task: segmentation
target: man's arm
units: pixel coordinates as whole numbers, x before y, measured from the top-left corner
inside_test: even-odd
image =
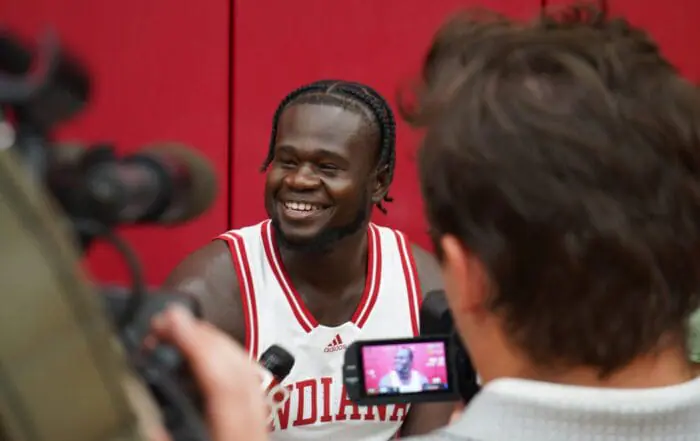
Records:
[[[413,404],[401,428],[400,433],[401,437],[425,434],[448,424],[451,415],[457,402],[442,402],[440,403],[421,403]],[[444,287],[440,267],[437,261],[430,253],[416,245],[412,245],[412,251],[420,281],[421,289],[424,294],[433,290],[442,290]]]
[[[219,328],[239,342],[244,342],[246,332],[241,300],[239,284],[228,246],[224,241],[216,240],[197,250],[188,256],[173,270],[164,284],[163,289],[191,296],[197,301],[204,320]]]

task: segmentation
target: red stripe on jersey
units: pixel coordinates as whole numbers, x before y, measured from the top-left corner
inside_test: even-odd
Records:
[[[417,313],[419,314],[423,299],[423,295],[420,283],[420,278],[415,261],[413,251],[408,240],[405,235],[406,234],[401,233],[404,239],[404,241],[409,260],[411,273],[412,271],[413,279],[412,277],[415,292],[415,296]]]
[[[288,276],[284,267],[280,256],[274,244],[274,239],[272,235],[272,230],[270,226],[270,221],[267,221],[262,225],[261,232],[266,256],[269,264],[287,300],[294,315],[301,326],[307,332],[309,332],[318,325],[315,319],[306,308],[301,298],[294,288]]]
[[[294,286],[285,268],[278,250],[275,244],[273,232],[269,221],[266,221],[261,228],[261,232],[266,255],[270,266],[286,298],[295,317],[304,330],[308,332],[317,327],[318,323],[306,306],[301,296]],[[381,271],[381,249],[378,229],[371,224],[368,230],[368,248],[367,273],[364,290],[357,308],[351,319],[358,327],[362,327],[366,321],[375,303],[378,294]]]
[[[255,292],[249,263],[243,238],[235,232],[227,232],[218,237],[226,242],[232,255],[232,259],[238,280],[241,298],[241,304],[244,315],[246,333],[244,345],[251,358],[258,359],[258,325],[257,308],[255,298]]]
[[[418,320],[421,301],[421,296],[417,281],[416,271],[411,250],[409,249],[407,241],[404,235],[398,231],[394,231],[404,273],[404,276],[407,289],[409,309],[412,329],[415,336],[419,335],[419,325]]]
[[[368,230],[368,261],[365,287],[363,295],[351,320],[357,327],[362,328],[368,319],[377,301],[380,285],[382,264],[381,241],[378,228],[374,225],[370,224]]]

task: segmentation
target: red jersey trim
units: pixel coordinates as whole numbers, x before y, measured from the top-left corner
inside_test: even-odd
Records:
[[[414,336],[418,336],[420,331],[419,326],[419,318],[420,308],[422,301],[422,296],[418,280],[417,271],[412,251],[404,234],[398,231],[394,231],[395,236],[403,270],[407,290],[409,310],[412,329]]]
[[[274,240],[269,220],[264,222],[261,228],[262,238],[266,257],[271,268],[287,300],[294,315],[301,326],[307,333],[318,325],[316,321],[303,304],[300,297],[292,285],[284,267],[278,252],[274,244]]]
[[[273,231],[269,220],[262,224],[261,232],[265,253],[270,266],[288,302],[293,313],[300,325],[308,333],[319,325],[302,300],[301,296],[293,285],[283,263],[275,242]],[[376,298],[379,291],[379,285],[381,269],[381,247],[379,241],[379,234],[375,226],[369,226],[368,231],[368,246],[367,275],[364,290],[360,301],[351,321],[361,328],[376,302]]]
[[[258,350],[258,319],[255,293],[250,266],[243,238],[238,234],[234,232],[228,232],[219,236],[219,239],[226,241],[229,247],[240,287],[242,308],[244,316],[246,331],[245,341],[244,345],[251,358],[257,360],[259,355]]]
[[[381,279],[382,264],[381,241],[379,230],[375,225],[370,223],[368,230],[368,253],[367,274],[365,286],[361,300],[351,320],[358,328],[362,328],[367,321],[376,303],[378,298]]]

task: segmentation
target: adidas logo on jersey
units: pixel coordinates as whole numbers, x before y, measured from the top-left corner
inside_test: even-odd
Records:
[[[342,339],[339,334],[336,334],[335,338],[324,348],[324,352],[328,353],[333,352],[341,351],[346,349],[347,345],[343,343]]]

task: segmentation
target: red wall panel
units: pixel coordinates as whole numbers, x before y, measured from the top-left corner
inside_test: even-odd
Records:
[[[302,2],[283,0],[235,1],[234,23],[234,115],[232,128],[234,142],[232,220],[236,227],[256,222],[265,217],[263,202],[263,176],[258,170],[267,153],[272,116],[279,102],[288,92],[304,83],[323,78],[337,78],[365,82],[387,97],[395,109],[396,87],[417,74],[420,61],[434,32],[450,13],[462,8],[479,4],[518,16],[530,15],[538,10],[540,0],[444,0],[429,2],[422,0],[357,0],[349,1],[307,0]],[[413,240],[428,246],[415,170],[414,154],[418,138],[399,120],[397,146],[397,169],[390,193],[395,201],[387,205],[389,214],[375,213],[375,221],[404,230]]]
[[[89,108],[75,120],[61,128],[60,138],[91,141],[108,140],[116,142],[121,153],[132,152],[142,144],[160,140],[170,140],[188,143],[207,155],[216,165],[222,194],[215,207],[201,218],[185,226],[169,229],[150,227],[128,228],[125,237],[136,249],[143,262],[149,283],[158,283],[186,253],[206,242],[215,234],[226,229],[228,213],[228,113],[230,90],[229,68],[230,44],[230,8],[228,0],[212,0],[195,3],[179,0],[123,0],[116,2],[93,0],[0,0],[1,22],[29,37],[35,37],[50,23],[70,49],[84,59],[94,75],[95,89]],[[89,266],[100,280],[121,281],[126,280],[125,269],[113,251],[103,246],[96,246],[90,253]]]
[[[623,16],[635,25],[643,28],[650,33],[661,48],[663,53],[690,79],[700,82],[700,57],[698,56],[700,44],[700,27],[696,24],[700,18],[700,1],[694,0],[678,0],[670,1],[648,0],[607,0],[611,16]],[[572,0],[546,0],[547,5],[555,6],[572,4]]]
[[[682,72],[686,76],[696,82],[700,82],[700,28],[697,23],[700,18],[700,2],[696,0],[675,0],[671,2],[657,1],[623,0],[614,0],[610,2],[612,12],[625,16],[633,23],[646,29],[660,45],[663,52]]]

